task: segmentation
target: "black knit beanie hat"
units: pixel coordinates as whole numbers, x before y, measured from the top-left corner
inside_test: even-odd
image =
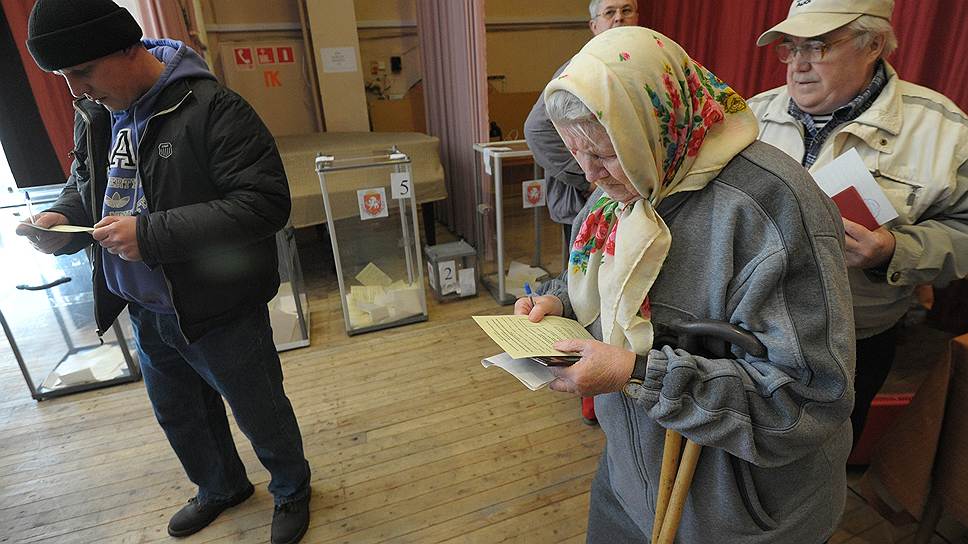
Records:
[[[139,41],[142,36],[142,30],[131,14],[111,0],[38,0],[29,15],[27,47],[39,67],[48,72],[81,64],[123,49]]]

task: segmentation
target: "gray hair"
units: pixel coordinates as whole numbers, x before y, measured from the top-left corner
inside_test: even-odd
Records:
[[[557,90],[546,97],[545,106],[548,117],[560,130],[566,130],[582,137],[589,141],[594,143],[595,139],[591,134],[600,132],[607,135],[604,127],[593,112],[575,95],[567,91]]]
[[[602,0],[591,0],[589,4],[589,10],[591,19],[595,19],[598,15],[598,10]]]
[[[847,25],[847,28],[854,32],[859,34],[855,39],[855,45],[859,51],[869,46],[877,37],[882,37],[884,41],[884,46],[881,53],[881,59],[885,58],[891,54],[897,47],[898,43],[896,35],[890,21],[882,18],[869,15],[863,15]]]
[[[590,122],[599,124],[597,118],[585,104],[575,95],[567,91],[561,90],[553,91],[546,99],[545,106],[548,117],[556,124],[563,125],[584,124]]]

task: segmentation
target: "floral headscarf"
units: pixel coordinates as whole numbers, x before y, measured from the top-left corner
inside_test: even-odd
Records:
[[[653,337],[647,294],[659,273],[671,243],[671,232],[654,209],[662,199],[674,193],[702,189],[730,160],[758,137],[756,120],[741,97],[709,71],[689,57],[679,45],[655,31],[640,27],[613,28],[593,38],[572,60],[560,76],[548,83],[544,98],[561,89],[578,97],[597,117],[614,146],[618,160],[634,187],[645,198],[624,204],[604,196],[597,201],[579,231],[571,252],[568,280],[569,297],[579,322],[586,326],[600,316],[604,342],[629,348],[643,355],[651,348]]]

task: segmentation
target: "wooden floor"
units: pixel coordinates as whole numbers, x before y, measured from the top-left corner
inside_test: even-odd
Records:
[[[488,295],[442,305],[430,303],[430,321],[350,338],[345,335],[333,280],[315,244],[299,242],[310,288],[313,345],[282,354],[287,389],[299,420],[313,474],[312,525],[304,542],[399,543],[470,542],[583,543],[589,487],[604,440],[600,429],[582,424],[576,398],[544,390],[532,393],[501,369],[483,369],[479,359],[499,351],[470,320],[470,315],[507,312]],[[36,403],[30,397],[5,343],[0,345],[0,542],[35,543],[171,542],[165,531],[167,520],[194,492],[155,421],[141,382]],[[223,515],[209,528],[180,542],[267,542],[273,502],[265,487],[268,477],[245,438],[235,431],[237,443],[257,492],[253,498]],[[854,544],[910,541],[913,529],[891,530],[855,497],[833,542]]]

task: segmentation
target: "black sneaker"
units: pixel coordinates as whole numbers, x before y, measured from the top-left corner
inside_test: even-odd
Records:
[[[309,524],[309,511],[310,493],[305,498],[275,506],[273,515],[271,531],[271,544],[295,544],[300,541],[307,531]]]
[[[216,503],[199,503],[196,496],[189,499],[188,503],[172,516],[169,522],[167,530],[169,535],[173,537],[185,537],[200,531],[211,523],[225,510],[241,503],[250,497],[254,493],[254,488],[250,483],[247,488],[227,501]]]

